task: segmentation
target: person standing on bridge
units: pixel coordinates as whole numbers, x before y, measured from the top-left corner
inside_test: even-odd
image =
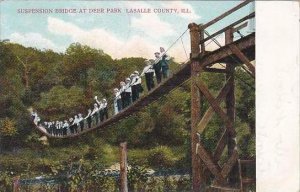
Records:
[[[95,103],[94,106],[94,108],[91,114],[92,118],[96,119],[95,120],[95,125],[98,125],[98,119],[99,121],[98,113],[99,109],[97,103]]]
[[[58,136],[59,128],[59,122],[57,120],[55,123],[55,128],[54,135],[57,136]]]
[[[132,102],[135,102],[137,99],[138,91],[137,87],[135,83],[137,79],[136,80],[136,75],[134,74],[132,74],[130,75],[131,83],[130,85],[132,89]]]
[[[52,124],[51,120],[49,123],[48,121],[48,126],[49,132],[52,136],[53,135]]]
[[[49,133],[48,126],[48,122],[44,121],[46,122],[43,122],[43,126],[46,130],[48,134]]]
[[[139,100],[139,94],[144,91],[143,90],[143,89],[141,85],[141,79],[139,75],[139,73],[140,72],[136,71],[133,73],[132,86],[132,100],[133,102],[137,100],[138,98]],[[134,87],[135,92],[134,94],[133,89]]]
[[[60,121],[61,135],[65,134],[64,133],[64,122],[62,121]]]
[[[154,79],[153,81],[154,74],[154,70],[152,64],[150,60],[146,60],[145,63],[146,65],[143,70],[141,74],[141,76],[144,76],[145,74],[146,84],[148,91],[150,91],[153,87],[154,89]],[[154,60],[152,60],[153,62],[154,64]]]
[[[121,81],[120,84],[120,92],[122,103],[122,109],[124,109],[126,105],[126,95],[125,90],[126,86],[125,82]]]
[[[35,112],[32,112],[31,116],[33,121],[35,124],[36,125],[38,126],[40,121],[41,121],[40,117],[38,116],[37,111],[33,111]]]
[[[99,108],[98,109],[98,113],[97,111],[99,120],[101,123],[103,120],[103,104],[101,100],[100,102],[97,98],[97,96],[95,96],[96,103],[98,104]]]
[[[125,108],[129,106],[131,104],[132,100],[131,96],[132,92],[131,84],[131,80],[130,78],[126,78],[125,93]]]
[[[74,134],[74,119],[72,118],[69,119],[69,123],[70,127],[69,125],[70,133],[73,134]]]
[[[76,114],[74,117],[74,123],[73,121],[74,126],[74,129],[75,133],[78,133],[79,121],[78,117]]]
[[[153,68],[154,68],[157,82],[157,84],[160,84],[162,76],[162,71],[161,73],[162,67],[162,65],[160,56],[160,52],[156,52],[154,53],[155,57],[155,63],[154,61]]]
[[[63,126],[63,135],[67,135],[67,130],[69,126],[68,122],[69,121],[65,120]]]
[[[122,108],[122,103],[120,91],[116,88],[114,90],[114,108],[115,114],[119,114],[117,113],[120,112]]]
[[[51,125],[52,135],[55,135],[55,121],[52,121]]]
[[[38,116],[36,111],[33,111],[31,114],[31,118],[34,123],[35,123],[35,120],[37,116]]]
[[[61,121],[59,121],[58,126],[59,128],[58,135],[61,136],[63,135],[63,129],[62,125],[63,125]]]
[[[102,109],[103,111],[102,115],[103,113],[103,118],[102,122],[104,119],[104,117],[106,121],[108,118],[108,113],[107,100],[104,98],[102,101],[102,105],[104,105],[102,107],[104,108]]]
[[[80,127],[81,133],[83,131],[84,127],[84,121],[81,113],[78,114],[78,119]]]
[[[99,108],[100,122],[103,122],[104,120],[104,104],[102,100],[100,102]]]
[[[161,58],[162,74],[164,79],[168,78],[169,74],[169,62],[170,58],[166,53],[164,48],[162,47],[160,47]]]
[[[89,128],[91,128],[92,119],[91,114],[92,113],[91,109],[88,109],[88,113],[86,117],[83,119],[87,119],[88,127]]]

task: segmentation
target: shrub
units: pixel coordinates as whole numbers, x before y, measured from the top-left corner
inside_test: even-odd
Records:
[[[171,149],[165,146],[160,146],[150,150],[148,155],[147,158],[148,163],[151,167],[158,168],[169,168],[174,166],[176,162],[176,158],[175,158],[173,153],[172,153]]]

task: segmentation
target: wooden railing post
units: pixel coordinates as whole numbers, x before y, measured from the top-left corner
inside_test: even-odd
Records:
[[[20,190],[20,176],[17,176],[13,178],[13,192],[19,192]]]
[[[200,52],[199,41],[200,43],[200,29],[198,25],[194,23],[189,24],[191,44],[191,56],[190,54],[191,60],[191,142],[192,164],[192,187],[194,192],[204,191],[203,165],[196,153],[197,145],[198,141],[197,132],[197,125],[200,119],[200,106],[201,96],[199,90],[197,86],[197,82],[200,77],[200,72],[201,68],[199,60]],[[203,45],[203,47],[201,51],[205,50]]]
[[[128,143],[124,142],[120,144],[120,192],[128,192],[128,188],[127,175],[127,144]]]
[[[199,26],[199,32],[200,38],[198,43],[203,40],[204,40],[204,31],[205,29],[201,23]],[[202,57],[205,53],[205,42],[204,42],[200,44],[201,50],[200,49],[200,54]]]
[[[230,157],[236,149],[236,134],[234,126],[235,118],[235,80],[234,76],[235,66],[231,63],[227,63],[226,68],[226,69],[229,73],[226,74],[226,80],[228,80],[228,83],[230,87],[229,91],[226,97],[226,105],[227,115],[231,122],[233,122],[232,127],[228,127],[228,132],[227,130],[228,136],[228,141],[227,139],[228,145],[228,156]],[[225,32],[225,45],[229,44],[233,42],[233,28],[231,28],[226,31]],[[235,178],[236,178],[238,169],[237,165],[235,165],[231,172],[229,176],[229,183],[235,183],[237,182]]]

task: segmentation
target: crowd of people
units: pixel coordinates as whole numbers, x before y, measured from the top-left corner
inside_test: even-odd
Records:
[[[123,81],[120,82],[120,88],[114,88],[113,93],[114,95],[113,100],[114,114],[118,114],[122,110],[129,106],[132,103],[139,99],[140,95],[144,90],[141,77],[145,76],[146,84],[148,92],[155,87],[154,78],[155,76],[157,84],[161,83],[162,78],[164,79],[168,78],[169,74],[169,62],[170,58],[165,52],[164,48],[160,47],[160,52],[154,52],[155,58],[151,59],[145,61],[145,66],[141,74],[137,71],[135,71],[127,78]],[[80,113],[72,117],[67,120],[59,121],[39,122],[42,121],[35,110],[32,114],[32,119],[36,125],[40,125],[50,134],[56,136],[64,136],[70,134],[75,134],[80,132],[87,128],[88,129],[99,124],[107,119],[108,119],[108,101],[104,98],[99,101],[97,96],[94,97],[95,102],[93,105],[93,109],[88,109],[88,113],[85,117]]]

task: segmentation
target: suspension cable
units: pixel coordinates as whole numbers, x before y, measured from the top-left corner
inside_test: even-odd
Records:
[[[188,55],[185,48],[182,38],[180,38],[181,40],[182,45],[187,59],[189,59]]]

